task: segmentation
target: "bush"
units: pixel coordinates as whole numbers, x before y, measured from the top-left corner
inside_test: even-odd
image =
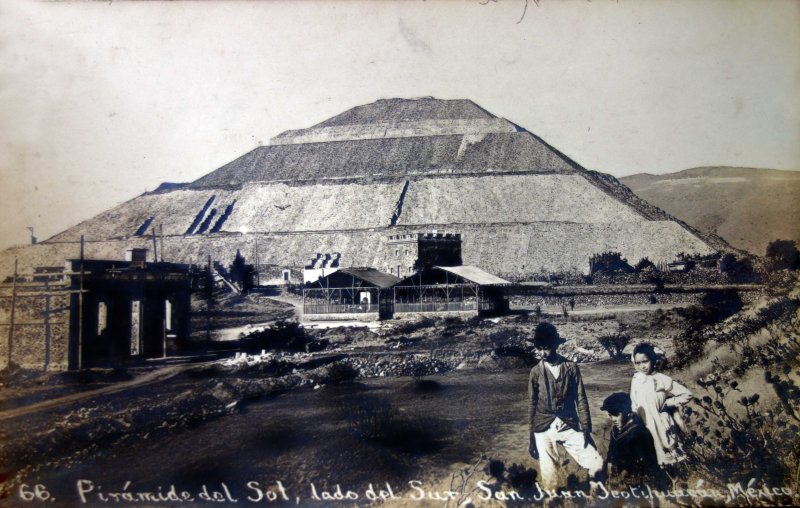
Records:
[[[697,379],[701,391],[683,411],[689,432],[683,435],[683,448],[689,460],[680,463],[675,473],[690,483],[696,478],[715,479],[722,485],[740,483],[745,486],[757,488],[761,485],[783,485],[796,493],[800,487],[800,388],[796,383],[797,358],[800,354],[800,338],[796,336],[798,300],[784,297],[772,302],[752,317],[731,320],[723,327],[710,326],[699,336],[712,338],[721,343],[729,345],[734,355],[729,365],[723,366],[717,358],[712,361],[711,374]],[[743,392],[739,380],[753,366],[764,368],[764,384],[760,392]],[[775,497],[769,499],[769,504],[790,504],[797,499]],[[765,389],[774,391],[775,398],[765,397]],[[757,334],[761,342],[754,346],[750,342]]]
[[[649,258],[646,257],[640,260],[633,268],[638,272],[650,272],[658,270],[656,266]]]
[[[798,389],[791,379],[766,373],[766,380],[778,390],[788,387],[792,392],[781,398],[782,403],[772,407],[762,407],[761,398],[758,393],[734,397],[734,392],[740,392],[738,382],[715,365],[718,372],[698,380],[698,384],[705,390],[706,394],[694,399],[695,410],[688,409],[687,418],[694,428],[685,440],[685,450],[689,458],[688,462],[694,473],[706,478],[722,478],[727,483],[748,482],[752,477],[771,485],[791,485],[795,490],[798,486],[794,474],[800,464],[800,427],[796,411],[800,408],[797,397]]]
[[[719,269],[721,273],[726,274],[729,279],[736,282],[746,282],[754,280],[756,276],[752,262],[749,258],[745,257],[740,258],[731,253],[727,253],[720,258]]]
[[[606,351],[611,359],[620,359],[624,356],[622,352],[626,345],[627,346],[631,339],[627,334],[615,334],[611,335],[600,336],[597,340]]]
[[[324,349],[327,345],[328,340],[316,340],[312,337],[307,335],[304,328],[294,321],[277,321],[268,328],[248,334],[240,341],[246,351],[275,350],[302,352]]]
[[[483,470],[493,481],[485,486],[493,492],[502,493],[516,492],[522,497],[526,499],[532,499],[535,494],[534,489],[538,474],[534,468],[527,468],[523,465],[514,463],[506,469],[504,462],[500,460],[490,460]],[[513,507],[517,504],[508,503]]]
[[[435,320],[429,317],[424,317],[411,321],[406,321],[402,323],[396,327],[396,332],[399,334],[410,334],[416,331],[422,330],[422,329],[434,327],[436,323]]]
[[[353,381],[359,376],[358,372],[351,364],[344,362],[337,362],[330,365],[325,369],[323,378],[319,381],[329,384],[340,384]]]
[[[740,296],[734,289],[708,292],[703,298],[701,304],[682,309],[677,309],[677,314],[687,320],[686,329],[680,334],[674,338],[675,357],[672,363],[676,367],[686,365],[695,361],[702,355],[709,337],[706,328],[722,321],[740,311],[743,306]]]
[[[509,342],[513,342],[519,332],[513,329],[504,328],[500,330],[490,333],[487,338],[493,345],[498,346],[505,345],[509,343]]]
[[[795,241],[791,240],[774,240],[768,244],[766,251],[767,267],[768,271],[775,271],[784,269],[795,270],[800,266],[800,253],[797,248]]]
[[[429,393],[436,392],[442,389],[444,387],[438,381],[429,379],[415,378],[413,384],[413,389],[415,393]]]
[[[590,274],[605,273],[618,273],[616,272],[629,273],[635,271],[628,263],[627,259],[623,258],[619,252],[612,251],[608,251],[603,253],[594,255],[590,259]]]

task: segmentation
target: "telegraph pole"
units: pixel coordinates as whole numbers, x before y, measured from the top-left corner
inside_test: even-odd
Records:
[[[18,272],[18,259],[15,257],[14,272],[11,300],[10,319],[7,349],[8,359],[7,368],[10,370],[12,362],[12,354],[14,330],[16,295],[16,291]]]

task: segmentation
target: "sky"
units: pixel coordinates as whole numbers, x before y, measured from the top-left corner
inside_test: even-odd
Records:
[[[465,98],[533,132],[583,166],[619,177],[642,172],[660,174],[709,165],[799,170],[800,161],[800,1],[558,0],[525,0],[283,1],[173,1],[40,2],[0,0],[0,248],[30,242],[29,225],[40,241],[165,182],[191,182],[288,130],[308,127],[357,105],[394,97]]]

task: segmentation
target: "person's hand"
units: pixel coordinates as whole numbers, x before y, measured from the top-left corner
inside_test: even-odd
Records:
[[[529,446],[529,454],[530,454],[532,458],[537,460],[539,459],[539,455],[538,450],[536,446],[535,441],[532,437]]]

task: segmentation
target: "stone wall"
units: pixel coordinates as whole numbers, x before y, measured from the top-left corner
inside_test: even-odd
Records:
[[[639,222],[645,220],[636,210],[613,198],[577,174],[569,175],[550,174],[546,175],[515,175],[459,178],[455,179],[427,179],[411,182],[407,192],[398,225],[429,224],[476,224],[550,222],[602,223]]]
[[[640,221],[615,224],[556,223],[539,223],[524,225],[496,225],[440,226],[440,229],[462,233],[462,264],[477,266],[488,272],[510,280],[526,280],[532,273],[575,272],[588,273],[589,259],[592,255],[610,250],[618,251],[633,264],[645,256],[656,263],[672,261],[679,252],[706,254],[713,252],[706,244],[674,222]],[[167,236],[159,246],[166,261],[204,265],[208,255],[226,265],[231,263],[238,248],[247,260],[255,260],[256,242],[261,263],[302,269],[317,252],[341,252],[340,267],[375,267],[381,269],[387,264],[387,235],[419,231],[415,228],[400,228],[375,228],[371,230],[274,234],[225,234],[182,236]],[[76,243],[44,243],[39,245],[7,250],[0,259],[0,273],[10,274],[13,269],[13,257],[18,255],[21,264],[29,266],[60,265],[67,257],[78,258],[80,246]],[[137,247],[152,249],[152,240],[146,237],[135,237],[128,240],[86,242],[85,257],[99,259],[124,259],[126,248]]]
[[[560,291],[556,294],[549,290],[522,294],[512,294],[509,298],[511,309],[533,310],[537,305],[541,307],[559,308],[566,304],[569,311],[569,301],[574,299],[576,310],[609,306],[637,306],[653,304],[699,304],[708,292],[704,289],[692,290],[679,290],[658,292],[635,290],[628,291],[621,289],[616,292],[605,291],[601,288],[594,288],[595,292],[591,292],[591,287],[579,293],[572,294]],[[762,295],[760,286],[737,290],[743,302],[750,303],[758,299]]]

